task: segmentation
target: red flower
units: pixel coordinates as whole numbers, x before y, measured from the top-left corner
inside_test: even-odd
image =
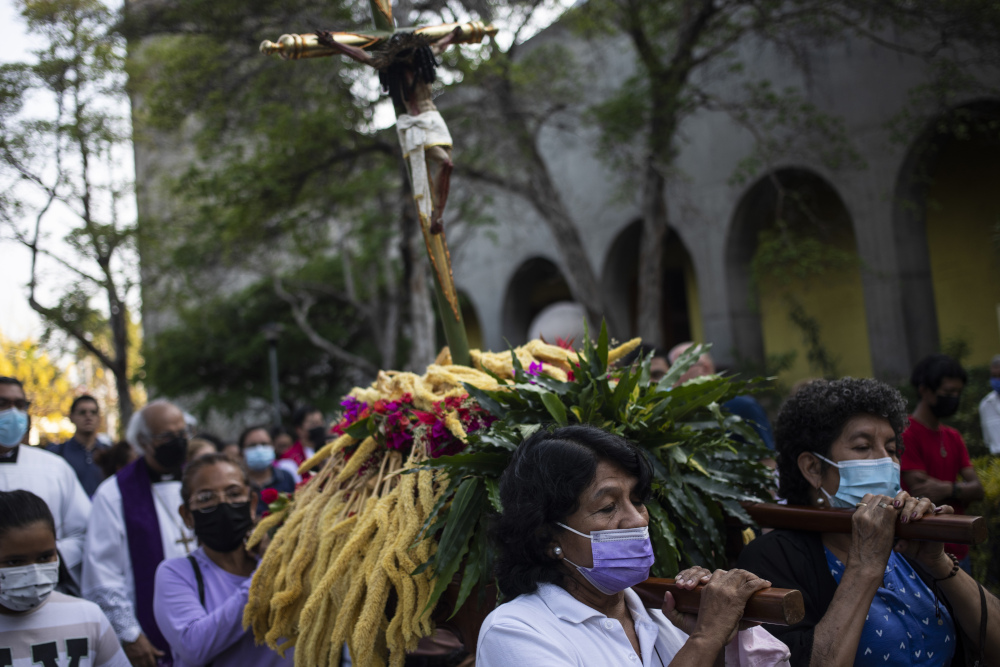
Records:
[[[568,382],[575,382],[575,375],[572,370],[568,371],[567,372],[567,378]]]
[[[561,348],[570,350],[574,349],[573,346],[575,338],[571,336],[568,340],[561,337],[557,337],[556,345]]]
[[[431,413],[420,411],[414,410],[413,412],[420,424],[431,425],[437,422],[438,420],[437,416]]]
[[[269,505],[277,500],[279,496],[279,494],[277,490],[273,488],[264,488],[261,493],[261,498],[265,504]]]

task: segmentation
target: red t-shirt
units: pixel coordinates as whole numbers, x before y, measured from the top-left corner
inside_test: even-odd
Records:
[[[960,471],[971,466],[966,446],[958,431],[943,424],[936,430],[928,428],[910,416],[908,428],[903,433],[904,450],[901,459],[901,471],[915,470],[924,471],[931,477],[949,482],[963,481]],[[961,560],[969,553],[968,545],[946,544],[945,549],[953,554]],[[964,504],[953,501],[953,506],[956,514],[964,514]],[[909,491],[904,481],[902,485],[905,490]]]
[[[308,459],[306,451],[301,441],[296,441],[293,445],[282,454],[277,457],[279,459],[291,459],[298,465],[300,465]]]

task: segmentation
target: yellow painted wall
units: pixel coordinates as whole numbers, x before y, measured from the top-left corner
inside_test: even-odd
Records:
[[[992,356],[1000,352],[1000,258],[993,240],[993,227],[1000,219],[1000,150],[969,141],[952,143],[943,150],[935,169],[927,207],[927,234],[934,294],[941,342],[957,338],[963,338],[971,346],[971,356],[965,361],[971,365],[988,363]]]
[[[666,246],[663,259],[664,268],[671,269],[678,269],[682,271],[691,339],[695,342],[704,342],[704,329],[702,320],[696,273],[691,258],[683,244],[674,237]]]
[[[820,373],[810,368],[801,330],[791,322],[785,294],[790,294],[803,304],[807,313],[818,320],[823,344],[839,363],[838,367],[841,374],[857,377],[871,377],[872,371],[860,268],[856,267],[837,271],[827,271],[822,277],[799,283],[780,283],[773,277],[762,281],[758,296],[766,355],[784,354],[792,350],[798,351],[794,365],[778,377],[781,382],[791,384],[801,379],[817,377]],[[838,248],[857,253],[853,229],[841,227],[827,239],[828,243]]]
[[[702,318],[697,280],[696,274],[690,256],[685,253],[684,264],[684,278],[692,340],[698,342],[704,342],[704,328]]]

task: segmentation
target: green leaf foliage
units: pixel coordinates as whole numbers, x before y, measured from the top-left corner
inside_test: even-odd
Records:
[[[647,376],[651,355],[634,367],[607,368],[609,340],[604,326],[596,343],[586,338],[574,381],[560,382],[544,375],[530,375],[515,362],[515,378],[497,391],[483,391],[467,385],[468,392],[498,420],[489,428],[471,435],[469,447],[460,454],[427,461],[428,466],[446,471],[453,483],[429,519],[424,535],[441,533],[439,550],[426,565],[438,573],[440,590],[461,570],[462,579],[459,606],[478,583],[481,591],[492,581],[492,566],[482,565],[493,557],[483,550],[488,514],[501,511],[497,483],[520,442],[533,430],[577,423],[590,424],[629,439],[645,452],[654,469],[653,497],[649,504],[651,537],[656,555],[653,576],[672,576],[683,566],[697,564],[712,568],[725,565],[724,520],[729,516],[751,524],[739,501],[761,502],[768,497],[772,479],[768,469],[758,462],[768,453],[753,430],[736,417],[728,415],[718,406],[733,397],[755,391],[756,383],[715,376],[699,378],[675,387],[673,383],[708,349],[704,346],[693,346],[678,360],[665,381],[653,386],[639,380]]]
[[[271,397],[267,342],[262,328],[273,321],[284,326],[277,343],[279,378],[282,403],[290,411],[299,404],[311,404],[330,412],[337,408],[337,399],[359,379],[317,350],[292,320],[286,303],[276,296],[269,282],[262,281],[232,295],[224,295],[180,308],[177,313],[178,324],[146,340],[145,352],[147,379],[165,395],[187,395],[197,398],[195,412],[203,418],[212,410],[228,415],[240,414],[250,406],[268,403]],[[346,349],[361,356],[376,357],[370,338],[358,324],[359,316],[351,306],[332,296],[320,293],[311,320],[318,333],[332,340],[339,340]],[[301,280],[320,281],[333,288],[337,285],[342,275],[338,261],[314,263],[295,276]]]

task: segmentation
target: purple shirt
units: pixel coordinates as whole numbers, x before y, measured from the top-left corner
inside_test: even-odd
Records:
[[[205,592],[205,607],[199,602],[197,582],[192,565],[187,558],[176,558],[162,561],[156,570],[154,602],[154,615],[163,635],[172,648],[174,667],[200,667],[211,662],[213,667],[293,667],[293,650],[287,650],[284,659],[265,645],[256,647],[252,633],[242,628],[243,611],[248,599],[248,592],[252,578],[239,576],[226,572],[210,560],[199,547],[193,554],[201,568]]]

